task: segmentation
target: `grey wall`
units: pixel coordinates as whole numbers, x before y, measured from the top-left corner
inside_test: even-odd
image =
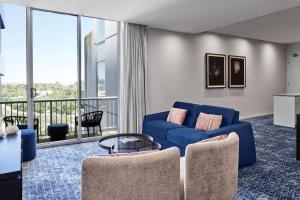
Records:
[[[287,46],[287,92],[292,93],[300,93],[300,43],[296,44],[291,44]],[[293,57],[293,54],[298,54],[298,56],[297,57]]]
[[[174,101],[178,100],[203,104],[207,104],[223,106],[235,108],[241,112],[242,117],[247,117],[270,113],[272,112],[273,103],[272,94],[285,92],[286,88],[286,49],[284,45],[275,44],[261,41],[245,39],[210,33],[195,35],[190,35],[154,29],[148,29],[147,41],[148,49],[148,70],[147,74],[148,82],[147,100],[148,98],[147,113],[153,113],[161,111],[169,110]],[[245,56],[247,57],[247,87],[243,89],[205,89],[205,53],[215,53]]]

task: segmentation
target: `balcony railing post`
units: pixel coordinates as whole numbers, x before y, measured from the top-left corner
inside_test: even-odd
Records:
[[[52,122],[52,99],[50,102],[50,124],[54,124]]]

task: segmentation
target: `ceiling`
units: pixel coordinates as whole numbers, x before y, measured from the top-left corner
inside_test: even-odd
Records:
[[[272,14],[257,18],[245,21],[235,24],[220,28],[213,31],[215,32],[222,33],[232,35],[268,41],[287,44],[292,43],[300,42],[300,6],[293,8]]]
[[[216,32],[234,35],[277,42],[288,43],[295,41],[300,41],[300,35],[296,36],[300,29],[300,13],[295,7],[300,6],[300,0],[225,0],[207,0],[63,0],[6,0],[6,2],[16,3],[39,8],[103,18],[108,19],[122,21],[147,25],[154,28],[164,29],[174,31],[194,34],[212,30]],[[292,11],[282,11],[293,7]],[[291,19],[290,12],[294,15]],[[272,14],[280,11],[284,12]],[[277,22],[281,22],[279,27]],[[273,33],[271,38],[269,33]]]

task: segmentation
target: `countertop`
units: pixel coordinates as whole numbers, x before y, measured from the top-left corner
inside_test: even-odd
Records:
[[[296,97],[300,96],[300,93],[283,93],[281,94],[275,94],[272,96],[285,96]]]

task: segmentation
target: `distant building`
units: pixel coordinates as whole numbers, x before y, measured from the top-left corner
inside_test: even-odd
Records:
[[[84,64],[83,68],[84,80],[83,79],[84,87],[82,93],[83,98],[84,97],[118,96],[119,73],[118,62],[118,22],[106,20],[98,19],[95,21],[94,30],[87,34],[84,38]],[[96,110],[101,110],[107,113],[103,117],[102,124],[106,127],[113,126],[108,122],[117,121],[118,106],[118,99],[112,99],[104,105],[102,104],[106,101],[88,101],[84,103],[84,112],[90,112]]]
[[[117,22],[113,21],[98,19],[95,25],[94,30],[85,36],[84,41],[84,87],[83,96],[86,97],[113,96],[118,96],[118,60],[117,41],[118,37]]]

